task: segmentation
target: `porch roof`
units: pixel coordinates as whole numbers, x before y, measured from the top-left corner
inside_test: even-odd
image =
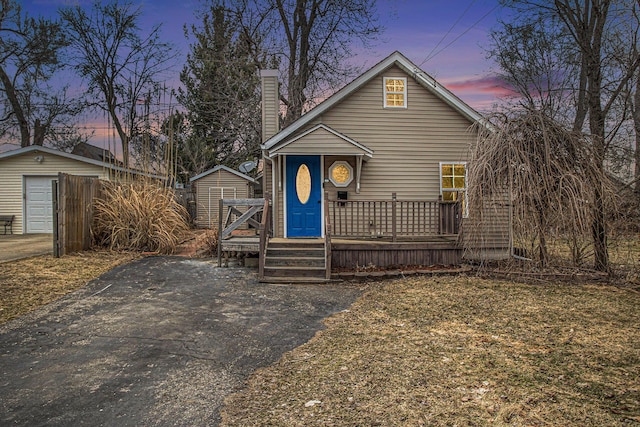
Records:
[[[366,160],[373,156],[374,151],[343,134],[338,132],[324,124],[318,124],[299,135],[274,146],[268,150],[268,156],[272,157],[280,155],[348,155],[359,156]]]

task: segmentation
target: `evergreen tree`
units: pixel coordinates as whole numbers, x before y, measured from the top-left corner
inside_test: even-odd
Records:
[[[201,27],[191,26],[191,32],[195,39],[180,77],[185,89],[179,91],[178,100],[186,109],[187,122],[190,128],[178,151],[179,167],[182,173],[188,172],[192,176],[219,164],[223,164],[234,168],[243,161],[260,156],[260,103],[258,65],[254,60],[255,56],[247,39],[236,27],[223,7],[213,4],[204,16]]]

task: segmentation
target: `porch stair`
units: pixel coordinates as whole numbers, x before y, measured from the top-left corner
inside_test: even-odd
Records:
[[[325,243],[323,239],[270,239],[266,249],[264,264],[264,276],[261,281],[269,283],[300,283],[311,282],[315,283],[327,281],[326,276]]]

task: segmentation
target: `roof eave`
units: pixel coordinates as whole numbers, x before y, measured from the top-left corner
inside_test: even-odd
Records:
[[[230,168],[224,165],[219,165],[191,178],[188,181],[193,182],[204,177],[221,170],[224,170],[235,175],[252,183],[256,183],[256,180],[253,178],[240,172]]]

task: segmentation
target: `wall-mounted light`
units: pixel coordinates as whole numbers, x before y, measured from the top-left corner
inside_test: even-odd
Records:
[[[42,163],[44,161],[44,157],[43,155],[39,155],[35,157],[34,160],[35,161],[39,163]]]

